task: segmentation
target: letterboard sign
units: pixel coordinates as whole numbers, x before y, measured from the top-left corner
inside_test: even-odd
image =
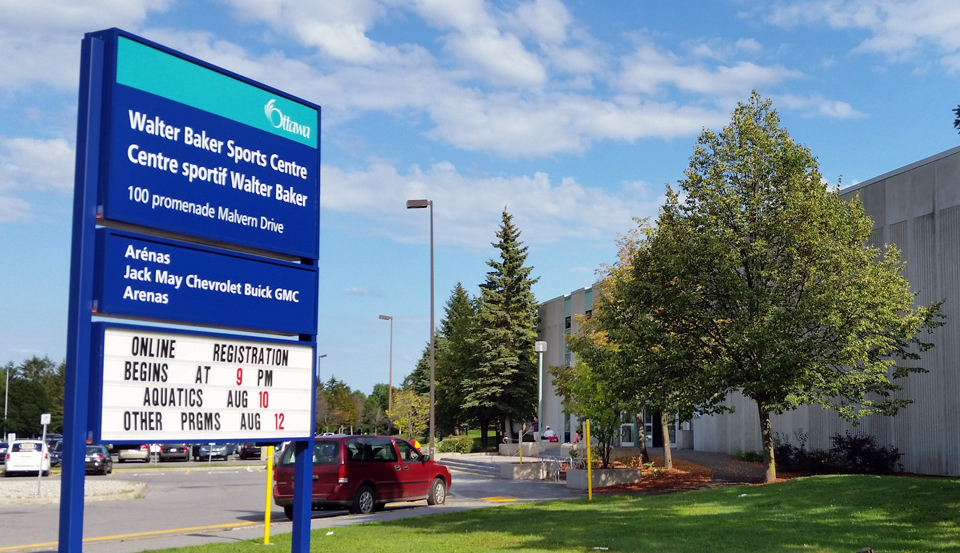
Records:
[[[233,336],[198,333],[164,332],[133,327],[100,324],[97,333],[102,341],[102,404],[99,440],[111,443],[226,441],[278,441],[309,437],[311,433],[311,381],[315,358],[315,347],[291,341],[246,340]]]

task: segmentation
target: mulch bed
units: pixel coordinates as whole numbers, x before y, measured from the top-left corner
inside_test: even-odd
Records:
[[[625,494],[634,493],[653,494],[714,487],[713,481],[713,471],[706,467],[686,461],[677,459],[673,459],[673,468],[669,470],[663,469],[663,456],[650,456],[650,460],[654,463],[654,467],[642,467],[642,477],[640,482],[592,489],[594,494]],[[638,463],[631,463],[629,459],[625,459],[611,462],[611,468],[636,468]],[[778,473],[777,483],[800,475],[785,473]]]

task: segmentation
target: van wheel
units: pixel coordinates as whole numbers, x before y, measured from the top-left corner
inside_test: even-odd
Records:
[[[290,520],[293,520],[293,506],[291,505],[285,505],[287,506],[283,506],[284,515]]]
[[[427,500],[428,505],[440,505],[444,504],[446,495],[446,486],[444,480],[441,478],[436,478],[433,482]]]
[[[352,505],[351,508],[351,512],[355,514],[369,514],[373,512],[376,504],[376,494],[372,487],[366,486],[361,486],[358,490]]]

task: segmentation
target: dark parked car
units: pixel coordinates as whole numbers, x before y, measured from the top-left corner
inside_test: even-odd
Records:
[[[85,454],[85,471],[88,473],[92,472],[106,475],[112,473],[113,469],[113,461],[109,451],[104,445],[93,445],[87,444]]]
[[[241,460],[250,459],[261,459],[261,447],[255,443],[242,443],[239,448],[239,457]]]
[[[7,442],[4,442],[0,441],[0,455],[5,455],[7,452],[9,445]]]
[[[190,445],[185,443],[179,443],[175,444],[164,444],[160,446],[159,457],[159,461],[174,460],[189,461],[190,457]]]
[[[55,467],[60,466],[62,458],[62,440],[58,440],[54,442],[50,448],[50,454],[51,466]]]
[[[200,461],[216,459],[228,460],[229,456],[232,455],[236,445],[232,443],[226,443],[224,444],[201,444],[195,459]]]
[[[429,505],[443,504],[452,481],[448,468],[434,462],[408,442],[399,438],[386,436],[321,436],[316,438],[313,457],[312,505],[314,509],[326,507],[349,508],[351,512],[366,514],[383,509],[386,504],[392,502],[426,500]],[[274,476],[274,502],[283,508],[286,516],[293,519],[293,498],[294,448],[292,443],[282,451]]]

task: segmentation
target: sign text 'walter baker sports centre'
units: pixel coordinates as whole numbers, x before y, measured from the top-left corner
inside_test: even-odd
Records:
[[[144,226],[298,256],[316,257],[318,242],[318,186],[317,110],[122,36],[118,40],[117,62],[110,128],[110,159],[103,216]]]

